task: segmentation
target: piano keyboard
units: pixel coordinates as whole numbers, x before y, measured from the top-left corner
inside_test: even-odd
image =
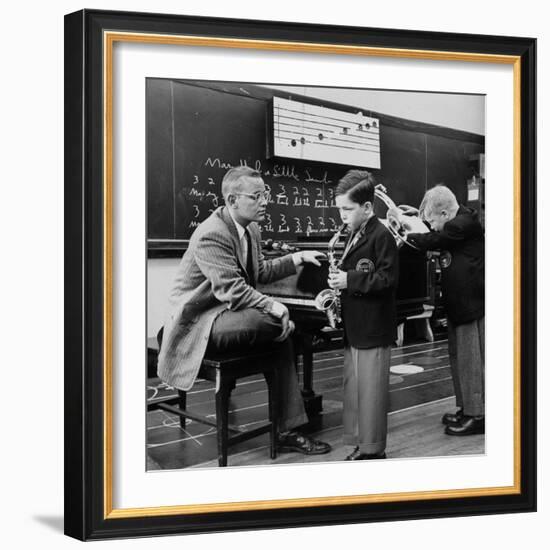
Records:
[[[307,306],[315,308],[314,299],[299,298],[293,297],[281,296],[266,294],[271,298],[286,305],[301,306]]]

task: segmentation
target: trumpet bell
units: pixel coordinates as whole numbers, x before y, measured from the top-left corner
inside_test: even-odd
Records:
[[[407,233],[402,218],[404,215],[402,211],[398,207],[394,207],[388,209],[386,216],[388,227],[392,233],[396,233],[400,235]]]
[[[383,202],[387,207],[386,218],[381,220],[390,232],[394,238],[399,249],[404,244],[418,251],[418,247],[411,243],[407,238],[409,233],[419,232],[422,233],[428,231],[427,227],[423,223],[419,217],[407,215],[399,208],[387,194],[385,189],[382,185],[378,185],[375,189],[375,196]]]

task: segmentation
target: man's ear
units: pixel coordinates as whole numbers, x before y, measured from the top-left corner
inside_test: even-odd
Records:
[[[364,204],[365,211],[368,213],[372,211],[373,210],[373,206],[372,202],[368,201]]]
[[[226,201],[228,206],[234,207],[236,200],[236,196],[231,194],[227,196],[227,201]]]

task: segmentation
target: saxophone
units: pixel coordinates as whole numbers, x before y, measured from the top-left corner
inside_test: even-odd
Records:
[[[326,313],[329,324],[331,328],[337,328],[342,323],[341,314],[341,307],[340,290],[327,288],[318,293],[314,301],[317,309]],[[335,247],[346,227],[346,224],[342,224],[338,229],[328,243],[327,254],[329,265],[329,272],[332,273],[338,271],[341,262],[336,258]]]

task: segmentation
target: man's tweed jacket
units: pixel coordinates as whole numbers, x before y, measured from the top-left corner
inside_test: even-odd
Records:
[[[169,299],[169,313],[165,321],[163,339],[158,361],[158,374],[161,379],[173,387],[186,391],[192,387],[198,373],[208,342],[213,322],[217,315],[225,309],[240,310],[247,308],[256,308],[266,311],[271,310],[272,300],[252,287],[256,282],[268,283],[296,273],[296,269],[291,254],[274,260],[265,260],[261,252],[261,239],[259,227],[254,221],[247,226],[251,236],[254,280],[249,282],[236,226],[225,206],[215,210],[193,233],[188,248],[179,264]]]

